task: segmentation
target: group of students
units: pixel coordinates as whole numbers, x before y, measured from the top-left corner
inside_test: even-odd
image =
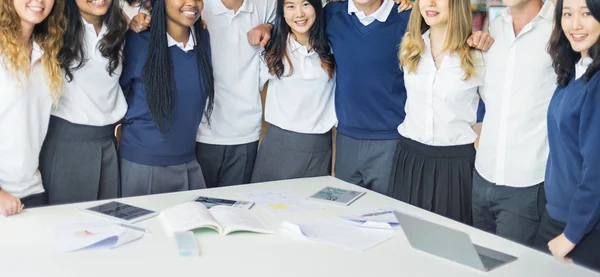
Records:
[[[320,0],[148,0],[136,3],[146,12],[125,17],[123,4],[116,0],[0,0],[0,87],[0,212],[8,217],[28,207],[215,187],[331,174],[332,128],[336,128],[335,177],[476,227],[594,269],[600,269],[596,246],[600,244],[600,172],[595,168],[600,162],[600,72],[600,0],[504,0],[508,8],[490,24],[490,36],[472,33],[471,7],[468,0],[417,0],[409,13],[391,0],[354,0],[328,3],[324,8]],[[270,125],[259,147],[262,113],[260,91],[268,81],[264,118]],[[120,140],[115,140],[115,125],[120,124]]]

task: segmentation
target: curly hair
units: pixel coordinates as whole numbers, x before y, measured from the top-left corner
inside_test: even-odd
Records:
[[[44,53],[41,59],[42,65],[46,72],[50,90],[53,97],[57,100],[62,90],[63,80],[62,72],[57,57],[60,50],[63,44],[62,37],[65,30],[64,1],[58,0],[54,4],[50,13],[44,21],[34,27],[31,39],[39,44]],[[0,0],[0,55],[6,68],[14,73],[15,77],[23,76],[27,76],[30,70],[30,60],[26,46],[22,41],[21,34],[21,21],[14,7],[13,0]]]
[[[81,68],[85,65],[88,56],[85,45],[85,31],[84,22],[75,0],[66,0],[67,2],[64,13],[69,26],[64,34],[64,44],[59,53],[58,59],[65,72],[66,81],[71,82],[73,79],[73,72]],[[120,0],[113,0],[107,12],[102,18],[102,23],[107,27],[108,31],[99,42],[98,49],[104,58],[108,59],[109,62],[106,69],[111,77],[112,76],[122,60],[122,49],[124,42],[127,29],[127,23],[120,7]]]
[[[467,41],[472,31],[472,15],[469,1],[463,0],[450,0],[449,7],[448,31],[446,41],[443,50],[451,53],[455,53],[459,55],[461,62],[461,67],[465,73],[464,80],[469,80],[472,76],[476,74],[474,50],[468,46]],[[404,36],[398,54],[401,66],[405,66],[408,72],[415,72],[424,50],[424,43],[421,35],[430,28],[422,17],[419,5],[419,0],[417,0],[412,10],[408,25],[408,30]]]

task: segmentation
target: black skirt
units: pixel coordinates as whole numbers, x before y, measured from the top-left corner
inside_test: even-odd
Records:
[[[430,146],[401,136],[394,159],[388,195],[396,199],[455,220],[471,225],[472,221],[471,201],[472,195],[472,177],[476,152],[473,144],[453,146]]]

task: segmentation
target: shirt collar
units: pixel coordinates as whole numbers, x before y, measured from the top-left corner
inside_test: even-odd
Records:
[[[223,4],[221,0],[211,0],[213,9],[213,14],[218,15],[224,14],[229,12],[230,10]],[[249,0],[244,0],[237,13],[241,12],[252,13],[254,10],[254,6],[249,3]]]
[[[32,46],[31,63],[32,65],[39,60],[40,60],[43,55],[44,52],[43,51],[37,42],[33,41]]]
[[[178,42],[174,39],[167,33],[168,47],[176,46],[178,47],[185,52],[187,52],[193,50],[195,45],[195,40],[193,34],[190,30],[189,35],[188,42],[184,47],[183,43],[179,42]]]
[[[88,34],[93,34],[93,37],[98,37],[98,38],[102,37],[107,33],[108,29],[106,25],[107,24],[103,24],[99,33],[96,36],[96,31],[94,25],[90,23],[89,23],[82,17],[81,19]]]
[[[555,8],[555,4],[554,4],[553,0],[545,0],[545,2],[538,14],[532,21],[540,20],[538,19],[541,18],[548,20],[553,20],[553,16]],[[501,15],[504,19],[504,20],[508,21],[512,23],[512,17],[509,8],[505,8],[501,13]]]
[[[460,66],[460,57],[455,53],[447,53],[447,52],[443,54],[444,60],[441,65],[445,67],[452,66]],[[431,44],[429,34],[430,36],[430,29],[427,30],[427,31],[423,33],[422,38],[424,43],[426,47],[424,50],[428,56],[432,56],[431,49]]]
[[[593,60],[592,58],[588,57],[587,58],[583,58],[578,61],[575,67],[576,79],[577,79],[584,75],[590,65],[592,64]]]
[[[301,44],[293,38],[292,34],[288,35],[288,48],[290,52],[298,52],[305,56],[310,56],[314,54],[316,53],[314,51],[310,52],[308,50],[305,46]]]
[[[382,5],[372,14],[370,16],[381,22],[386,22],[387,19],[395,3],[391,0],[383,0]],[[348,0],[348,14],[352,16],[352,13],[360,13],[365,14],[363,12],[358,10],[358,9],[355,5],[353,0]]]

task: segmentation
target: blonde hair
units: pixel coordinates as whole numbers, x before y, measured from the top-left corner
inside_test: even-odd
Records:
[[[36,25],[32,34],[32,40],[38,43],[40,47],[44,52],[41,58],[41,62],[47,76],[51,93],[55,100],[57,100],[62,90],[63,78],[62,72],[57,57],[60,50],[63,44],[63,35],[66,22],[64,15],[64,0],[55,0],[52,10],[46,19],[41,23]],[[31,62],[26,46],[23,42],[21,36],[21,21],[14,7],[14,0],[0,0],[0,56],[6,68],[13,73],[16,78],[23,76],[27,76],[30,71],[30,66]]]
[[[464,80],[467,80],[476,75],[474,51],[468,46],[467,41],[472,32],[472,14],[469,0],[449,0],[449,17],[447,27],[447,34],[444,46],[442,51],[459,54],[461,63],[461,67],[465,73]],[[408,30],[404,36],[398,54],[401,66],[406,68],[408,72],[412,73],[416,72],[417,67],[424,50],[424,44],[422,34],[429,28],[422,16],[419,5],[419,1],[431,1],[429,0],[416,0],[411,13],[408,25]]]

